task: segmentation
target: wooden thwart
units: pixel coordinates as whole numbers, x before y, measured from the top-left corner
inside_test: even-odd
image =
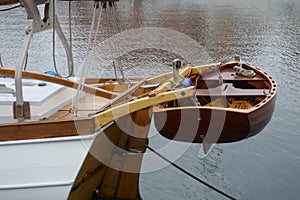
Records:
[[[222,84],[224,85],[215,88],[205,89],[196,89],[196,95],[199,96],[265,96],[269,93],[269,89],[242,89],[233,87],[232,84]]]

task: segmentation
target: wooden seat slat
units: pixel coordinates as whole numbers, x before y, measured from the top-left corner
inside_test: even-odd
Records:
[[[196,95],[199,96],[265,96],[269,93],[269,89],[246,89],[236,88],[231,84],[222,84],[224,85],[215,88],[205,89],[196,89]]]
[[[235,75],[235,72],[230,68],[226,69],[224,69],[221,71],[221,75],[223,79],[223,80],[228,81],[236,80],[237,81],[244,81],[242,80],[249,81],[260,81],[265,80],[265,78],[258,74],[254,77],[246,77],[239,75]],[[212,73],[210,74],[209,74],[204,77],[200,80],[218,80],[218,74],[216,73]]]

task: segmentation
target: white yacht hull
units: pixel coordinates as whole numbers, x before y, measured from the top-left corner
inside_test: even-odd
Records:
[[[24,140],[4,142],[0,142],[0,158],[1,162],[0,169],[0,199],[11,200],[15,199],[20,200],[49,199],[53,200],[58,199],[67,199],[72,186],[77,175],[91,145],[94,140],[94,136],[90,135],[88,136],[79,136],[55,138],[28,140]]]

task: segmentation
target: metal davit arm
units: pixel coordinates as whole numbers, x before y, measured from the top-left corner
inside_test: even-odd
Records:
[[[15,80],[16,98],[16,102],[14,102],[14,107],[13,105],[14,113],[14,118],[19,120],[17,121],[22,122],[26,119],[30,119],[30,107],[28,102],[24,102],[23,96],[22,83],[22,71],[24,68],[25,61],[28,50],[32,36],[35,30],[37,23],[41,21],[41,17],[39,11],[37,7],[37,3],[42,3],[34,0],[23,0],[23,4],[27,12],[28,17],[27,22],[27,26],[25,32],[25,37],[19,58],[17,62],[17,64],[15,74]]]
[[[29,103],[25,104],[29,107],[25,110],[29,111],[29,113],[25,111],[23,96],[22,83],[22,70],[23,70],[26,57],[31,39],[33,34],[34,20],[32,19],[28,19],[27,23],[28,23],[26,30],[25,40],[24,40],[20,55],[17,64],[15,74],[15,81],[16,97],[16,101],[14,104],[14,118],[19,120],[17,121],[22,122],[26,119],[30,119],[30,116]]]
[[[25,37],[21,51],[17,63],[15,74],[15,79],[16,101],[13,106],[14,112],[14,118],[21,122],[22,122],[26,119],[30,119],[30,107],[28,102],[24,102],[23,96],[22,83],[22,71],[23,71],[26,58],[30,43],[33,33],[40,32],[52,28],[56,20],[55,21],[56,16],[53,16],[54,2],[55,0],[21,0],[26,10],[27,14],[27,25],[25,33]],[[58,23],[56,23],[55,27],[58,31],[58,35],[62,42],[67,54],[69,71],[73,67],[73,63],[72,54],[68,43]],[[41,4],[45,4],[45,14],[44,19],[42,19],[39,11],[37,5]]]

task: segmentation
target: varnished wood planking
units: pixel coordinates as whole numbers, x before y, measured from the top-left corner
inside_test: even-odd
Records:
[[[138,186],[139,180],[139,173],[122,172],[125,168],[135,170],[139,172],[142,160],[142,154],[133,157],[125,155],[129,148],[136,148],[145,153],[146,147],[141,148],[141,144],[136,143],[135,139],[130,136],[131,135],[120,130],[116,123],[114,123],[101,134],[96,139],[77,177],[74,185],[70,194],[69,199],[75,200],[76,199],[91,199],[94,191],[97,187],[98,195],[105,197],[114,197],[128,199],[140,199]],[[152,112],[147,109],[133,114],[132,119],[134,119],[137,124],[147,127],[141,132],[134,133],[134,135],[147,137],[148,131],[147,125],[151,122],[149,117],[144,117],[146,113]],[[147,143],[146,139],[143,139],[145,143]],[[100,162],[106,163],[104,165]],[[89,173],[93,175],[88,176]]]
[[[255,111],[249,115],[249,120],[251,124],[251,128],[248,137],[253,136],[260,132],[268,123],[271,119],[275,106],[276,96],[274,96],[270,101],[263,105],[263,108],[260,109]]]
[[[6,5],[19,3],[19,0],[0,0],[0,5]]]
[[[88,200],[92,199],[93,194],[95,189],[103,182],[104,177],[107,172],[109,167],[100,159],[106,159],[106,162],[110,162],[111,155],[113,152],[112,146],[107,146],[111,142],[112,144],[116,144],[121,136],[122,132],[117,125],[113,123],[101,134],[96,138],[76,178],[68,198],[70,200]]]
[[[93,120],[89,119],[83,120],[77,120],[76,123],[72,120],[50,121],[35,122],[5,125],[0,125],[0,141],[11,141],[20,140],[37,139],[46,138],[63,137],[68,136],[85,135],[93,133],[94,129],[94,125]]]
[[[132,198],[137,197],[134,199],[139,199],[139,178],[140,174],[139,174],[142,162],[143,157],[143,153],[146,151],[146,147],[139,143],[134,137],[138,137],[142,141],[146,144],[148,144],[148,136],[150,121],[151,123],[152,108],[148,108],[150,109],[141,110],[135,113],[133,113],[134,123],[136,123],[136,126],[133,126],[131,132],[134,136],[129,138],[127,146],[128,150],[136,152],[131,156],[125,157],[124,162],[124,169],[130,169],[134,172],[122,172],[120,175],[119,185],[118,187],[117,196],[121,198],[125,198],[129,197]],[[139,152],[141,153],[136,153]]]
[[[110,100],[100,97],[89,94],[85,94],[85,96],[84,97],[80,99],[78,106],[78,115],[82,117],[87,117],[89,113],[92,113],[96,111],[100,108],[107,104]],[[72,107],[73,105],[71,104],[73,103],[69,104],[64,107],[48,118],[51,120],[62,119],[66,120],[67,119],[73,120],[74,119],[72,115],[69,111]]]

